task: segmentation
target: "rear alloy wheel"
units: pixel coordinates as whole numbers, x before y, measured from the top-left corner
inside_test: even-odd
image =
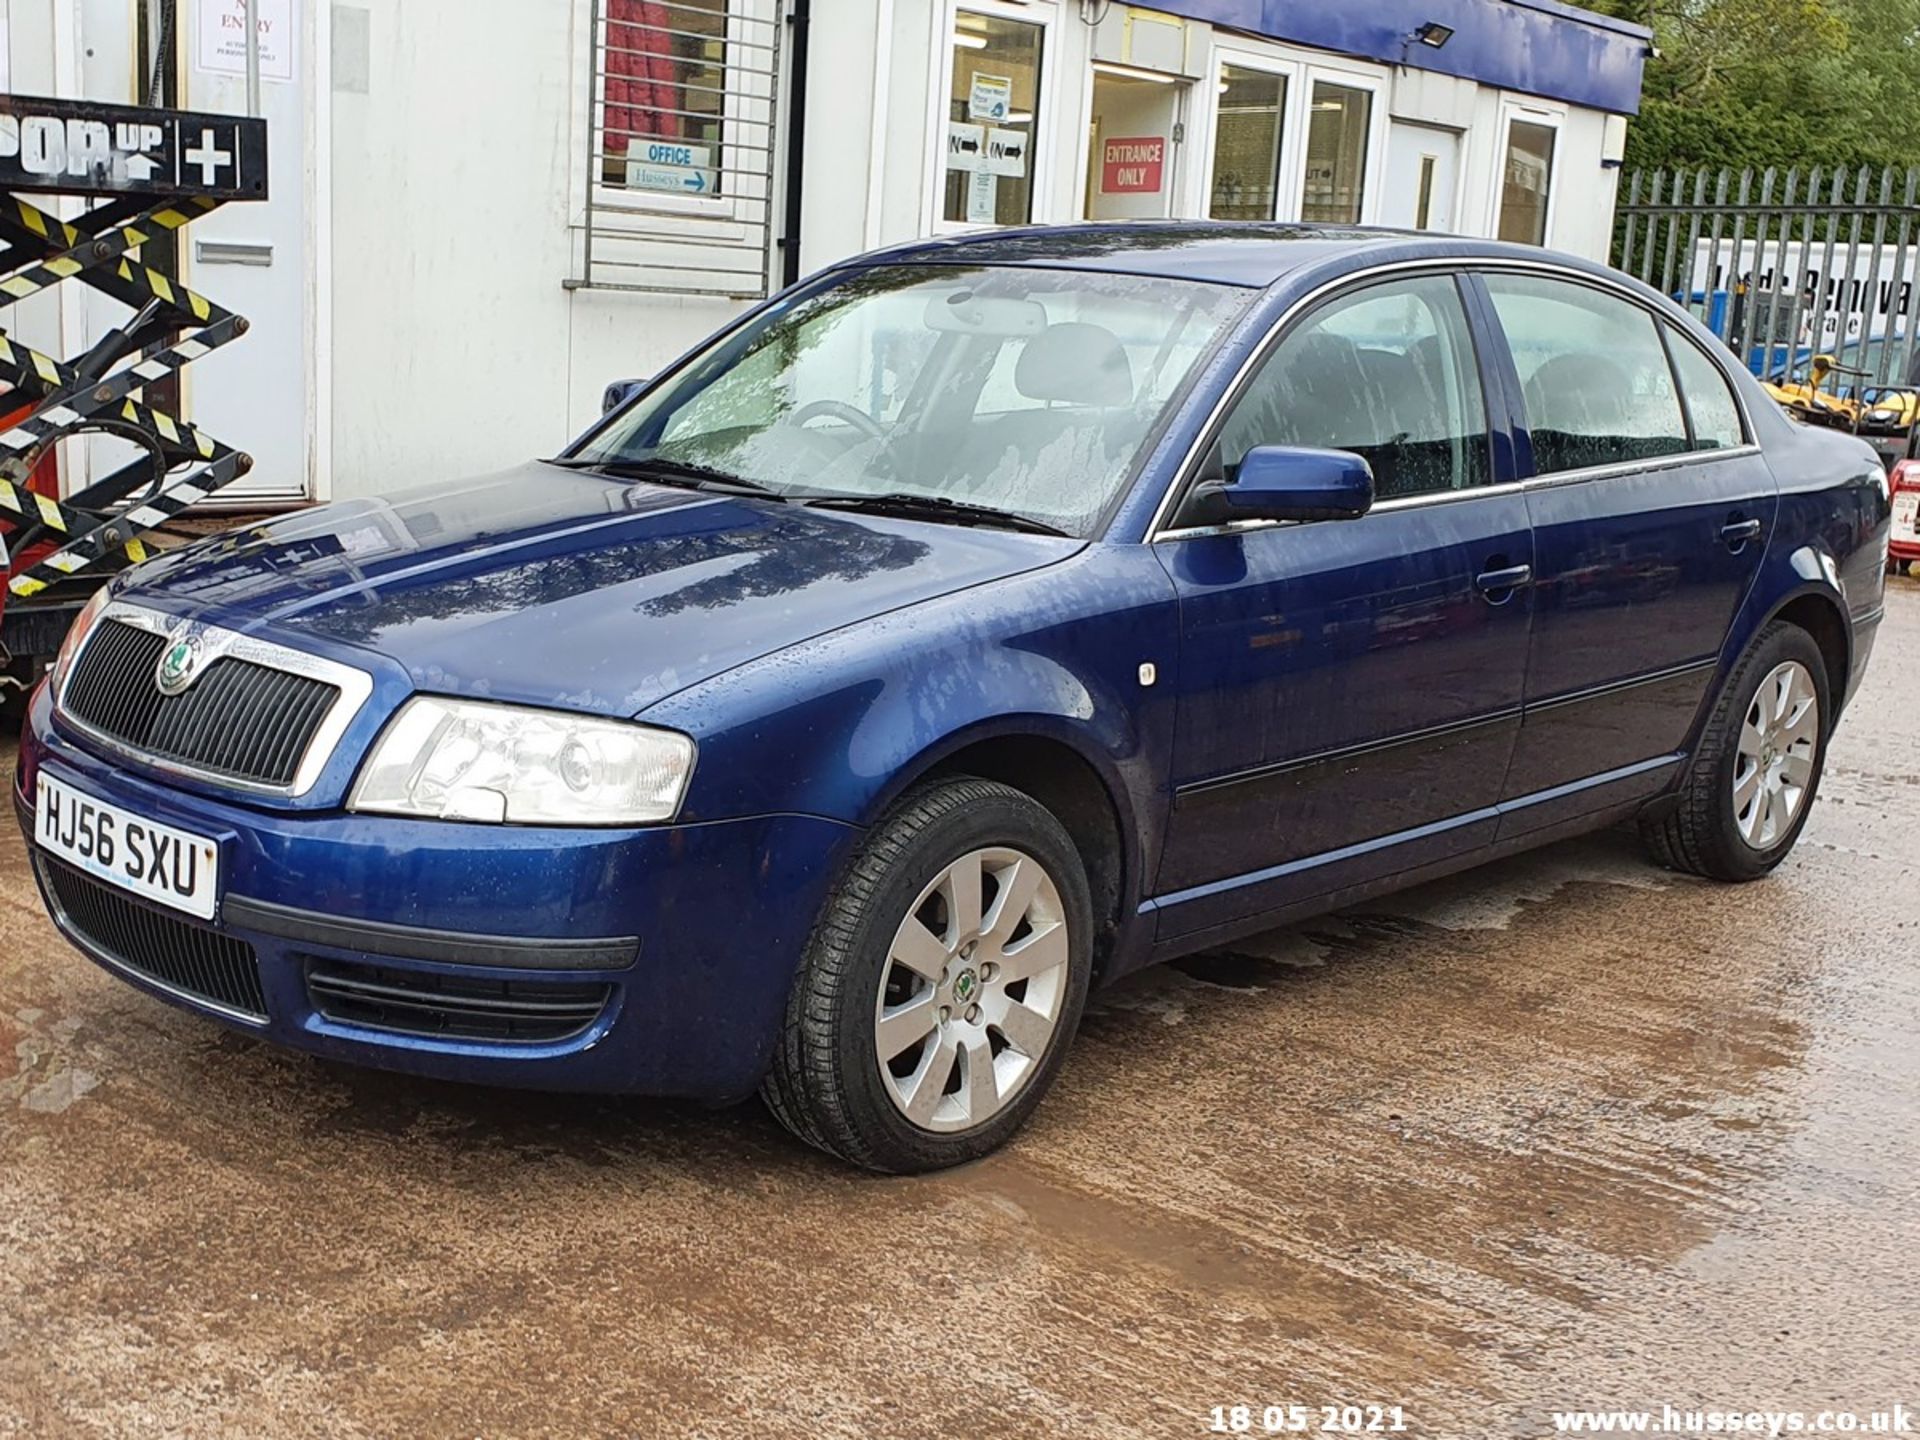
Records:
[[[1790,659],[1773,668],[1762,681],[1743,720],[1735,754],[1732,796],[1735,822],[1744,843],[1755,852],[1767,852],[1791,831],[1810,795],[1820,738],[1820,702],[1813,677],[1803,663]]]
[[[1024,1122],[1052,1080],[1084,1008],[1091,963],[1091,906],[1083,865],[1071,840],[1050,812],[1019,791],[993,782],[965,778],[933,783],[907,796],[871,833],[821,918],[790,1002],[787,1025],[763,1094],[773,1113],[802,1139],[867,1168],[896,1173],[924,1171],[972,1160],[998,1146]]]
[[[1788,855],[1805,823],[1819,785],[1830,724],[1829,680],[1821,651],[1805,630],[1777,621],[1762,631],[1734,668],[1704,730],[1676,806],[1660,819],[1641,826],[1654,858],[1668,867],[1726,881],[1746,881],[1768,874]]]

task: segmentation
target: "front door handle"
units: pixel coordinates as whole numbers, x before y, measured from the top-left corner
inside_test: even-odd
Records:
[[[1736,515],[1722,527],[1720,534],[1723,541],[1732,552],[1739,553],[1747,545],[1758,540],[1762,532],[1762,522],[1756,518],[1741,518]]]
[[[1504,603],[1515,591],[1531,582],[1533,574],[1531,565],[1523,564],[1486,571],[1476,577],[1475,584],[1482,595],[1492,603]]]

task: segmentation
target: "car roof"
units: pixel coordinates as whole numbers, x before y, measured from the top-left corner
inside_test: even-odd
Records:
[[[1571,257],[1522,246],[1396,229],[1287,223],[1175,220],[1111,222],[1013,228],[915,240],[850,258],[844,265],[927,264],[1018,266],[1079,269],[1178,278],[1265,289],[1293,273],[1336,260],[1383,263],[1423,259],[1545,259],[1586,271],[1601,269]]]

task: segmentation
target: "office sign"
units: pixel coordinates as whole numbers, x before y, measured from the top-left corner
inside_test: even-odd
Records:
[[[627,181],[628,187],[695,195],[711,194],[717,189],[717,175],[712,163],[712,147],[675,140],[636,138],[629,140]]]

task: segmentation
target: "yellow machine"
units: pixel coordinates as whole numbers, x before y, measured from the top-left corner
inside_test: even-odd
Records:
[[[1812,357],[1805,379],[1788,370],[1762,380],[1763,387],[1798,421],[1867,435],[1906,434],[1920,415],[1920,391],[1904,387],[1844,385],[1838,377],[1861,381],[1870,378],[1870,371],[1840,365],[1833,355],[1823,353]]]

